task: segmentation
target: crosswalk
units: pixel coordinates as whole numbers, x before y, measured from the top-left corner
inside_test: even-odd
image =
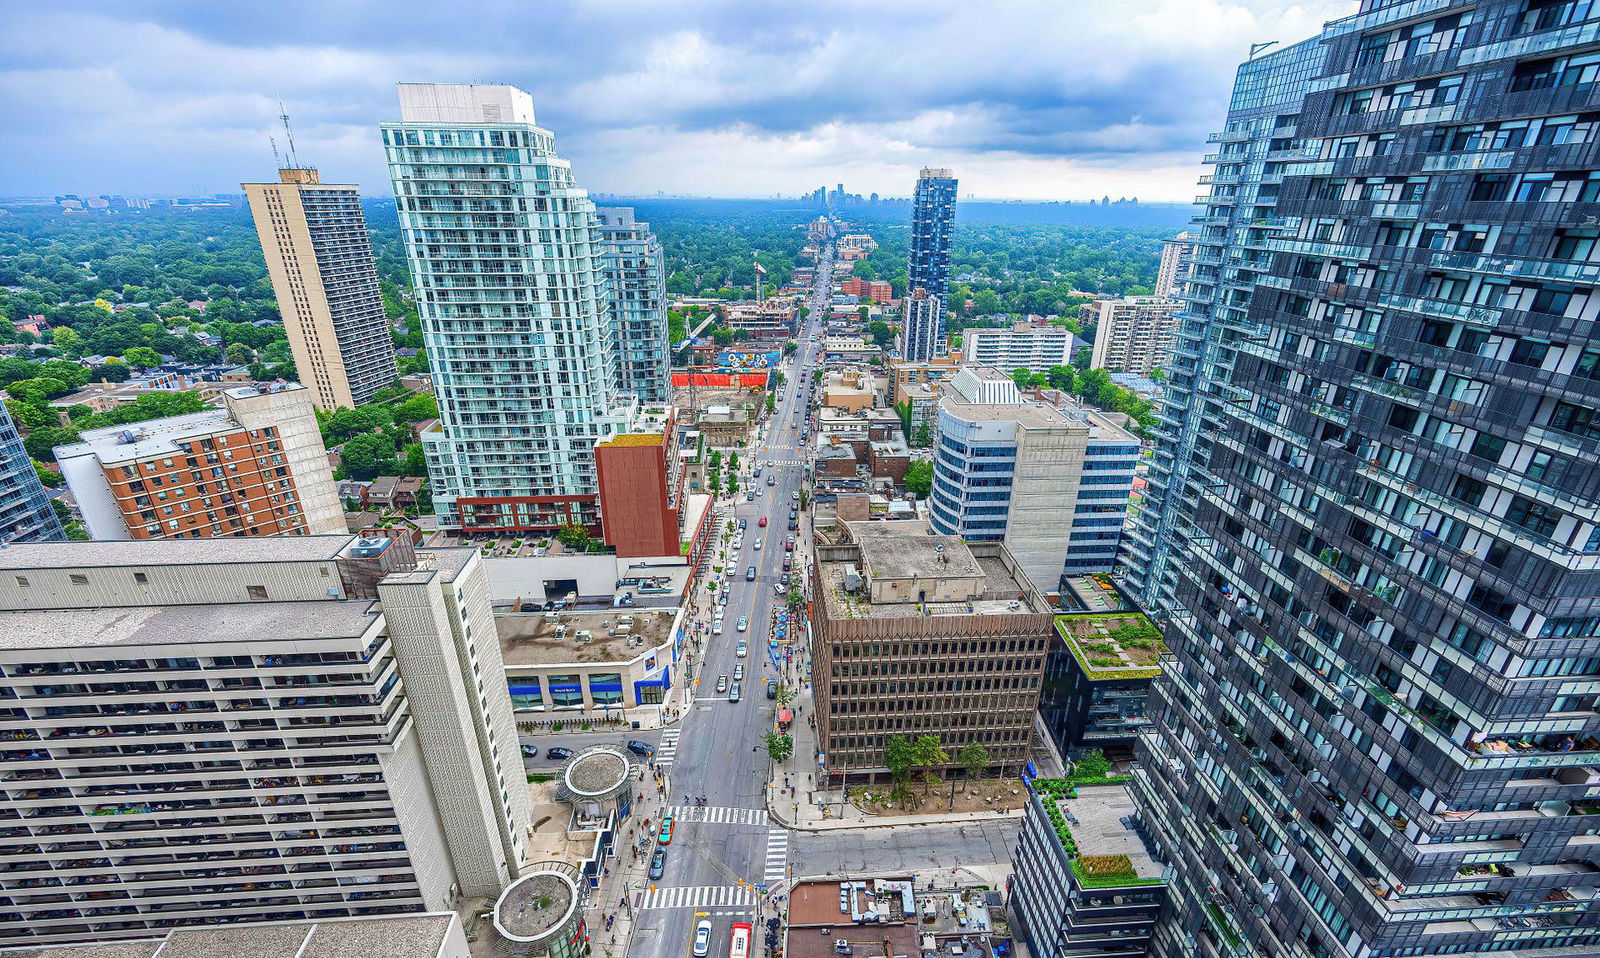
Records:
[[[729,907],[753,907],[756,902],[756,894],[753,888],[730,885],[702,886],[653,887],[646,891],[641,905],[641,909],[667,909],[692,907],[698,909]]]
[[[657,750],[653,758],[653,762],[663,766],[672,764],[674,760],[681,728],[673,727],[663,731]]]
[[[768,831],[763,877],[763,881],[769,884],[784,877],[786,870],[789,835],[786,829],[774,828]]]
[[[715,806],[678,805],[668,809],[677,821],[684,823],[694,822],[716,824],[743,825],[768,825],[768,818],[765,810]]]

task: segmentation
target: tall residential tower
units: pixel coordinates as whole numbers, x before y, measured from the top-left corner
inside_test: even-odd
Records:
[[[1307,76],[1289,50],[1280,74],[1241,71],[1238,89],[1302,85],[1304,97],[1227,127],[1246,144],[1273,127],[1263,161],[1285,160],[1276,209],[1257,220],[1277,227],[1243,321],[1222,313],[1239,334],[1190,535],[1178,548],[1176,602],[1166,636],[1175,658],[1151,692],[1151,722],[1133,782],[1146,827],[1172,865],[1171,919],[1159,935],[1164,954],[1311,956],[1322,958],[1600,952],[1600,375],[1600,85],[1600,11],[1576,0],[1365,3],[1357,14],[1324,26]]]
[[[920,173],[915,190],[906,294],[909,301],[918,289],[925,290],[931,302],[925,307],[932,312],[935,325],[930,337],[936,345],[932,351],[918,350],[918,356],[906,355],[910,359],[923,360],[945,353],[945,316],[949,286],[950,261],[957,187],[957,181],[951,170],[943,168],[923,168]],[[908,307],[907,326],[914,320]],[[907,331],[908,348],[912,339]]]
[[[356,186],[323,184],[316,168],[288,168],[279,170],[279,183],[241,183],[248,197],[298,375],[319,409],[352,408],[395,381],[397,372],[394,348],[379,289],[378,275]]]
[[[619,392],[643,403],[662,403],[670,401],[668,339],[664,260],[661,245],[647,223],[637,222],[632,207],[604,207],[596,209],[600,233],[600,262],[609,298],[613,347]]]
[[[65,533],[37,471],[8,410],[0,403],[0,544],[65,539]]]
[[[550,531],[575,523],[598,533],[594,445],[632,417],[628,403],[618,405],[607,293],[601,270],[596,209],[556,150],[552,133],[535,125],[532,97],[515,87],[473,84],[400,83],[401,121],[382,124],[382,133],[440,409],[440,423],[422,435],[440,528],[473,532]]]

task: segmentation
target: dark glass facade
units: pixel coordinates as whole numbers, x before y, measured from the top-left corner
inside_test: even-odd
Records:
[[[923,169],[918,179],[913,201],[913,214],[908,271],[907,294],[919,287],[939,301],[941,317],[949,290],[950,252],[956,199],[957,181],[949,169]]]
[[[1174,544],[1175,600],[1166,635],[1176,659],[1153,689],[1134,787],[1148,828],[1173,865],[1170,913],[1156,940],[1167,955],[1425,956],[1567,949],[1562,954],[1600,954],[1600,391],[1600,294],[1600,23],[1587,2],[1414,2],[1375,5],[1323,28],[1320,63],[1294,116],[1294,133],[1265,152],[1285,161],[1265,269],[1255,281],[1230,371],[1219,373],[1224,399],[1186,538]]]
[[[0,544],[65,539],[64,531],[8,410],[0,404]]]

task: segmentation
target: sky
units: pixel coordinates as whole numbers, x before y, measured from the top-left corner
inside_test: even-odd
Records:
[[[202,194],[237,191],[238,182],[273,179],[272,135],[283,149],[278,100],[289,113],[300,160],[319,167],[326,182],[357,182],[368,196],[390,193],[376,125],[397,118],[396,81],[504,82],[530,91],[540,125],[553,131],[580,184],[592,192],[629,195],[772,196],[843,182],[849,192],[907,196],[922,165],[954,168],[964,197],[1053,200],[1135,195],[1143,201],[1191,201],[1208,133],[1220,127],[1235,69],[1256,41],[1296,42],[1357,8],[1354,0],[818,0],[802,4],[746,0],[274,0],[70,0],[48,3],[2,0],[0,9],[0,129],[0,196],[45,196],[63,193]]]

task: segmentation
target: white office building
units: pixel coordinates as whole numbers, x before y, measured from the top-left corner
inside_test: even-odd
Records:
[[[594,444],[620,431],[631,418],[632,399],[618,399],[611,322],[599,253],[600,235],[594,204],[575,181],[569,162],[556,153],[553,133],[536,125],[531,95],[504,85],[405,83],[399,85],[401,121],[380,124],[440,412],[440,423],[422,434],[440,528],[476,532],[553,531],[575,523],[599,532]]]
[[[963,333],[962,354],[964,364],[994,367],[1008,373],[1022,367],[1034,373],[1044,373],[1054,366],[1071,366],[1074,353],[1080,342],[1067,328],[1055,326],[1035,326],[1026,322],[1018,322],[1007,328],[969,328]]]
[[[1139,451],[1138,439],[1096,411],[1081,407],[1063,407],[1024,398],[1008,374],[990,367],[964,367],[944,383],[938,410],[929,522],[936,531],[980,542],[1003,542],[1030,579],[1049,592],[1063,576],[1110,571],[1115,561]]]
[[[216,923],[302,921],[453,909],[460,896],[492,896],[517,876],[525,856],[531,813],[483,566],[476,548],[414,552],[408,540],[310,536],[14,545],[0,552],[0,698],[7,699],[0,737],[0,895],[0,947],[159,937],[166,929]]]

